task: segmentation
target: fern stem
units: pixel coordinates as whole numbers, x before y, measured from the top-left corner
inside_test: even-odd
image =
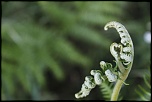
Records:
[[[118,79],[113,90],[111,98],[111,101],[117,101],[121,88],[123,84],[124,81],[125,83],[125,79],[126,80],[131,69],[132,64],[129,69],[127,69],[120,75],[121,79],[121,80]]]
[[[111,101],[116,101],[118,99],[119,93],[121,89],[123,82],[119,80],[118,80],[113,90],[112,96],[111,97]]]

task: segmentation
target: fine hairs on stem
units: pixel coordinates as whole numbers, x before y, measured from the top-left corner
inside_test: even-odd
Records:
[[[123,84],[128,85],[130,84],[125,83],[125,81],[127,78],[132,67],[134,56],[134,49],[132,40],[128,32],[124,26],[118,22],[114,21],[110,21],[112,22],[107,23],[104,28],[106,30],[108,30],[108,28],[115,28],[119,34],[121,40],[119,44],[115,43],[115,42],[111,44],[110,49],[110,51],[112,55],[115,59],[116,66],[114,67],[111,65],[113,64],[103,61],[100,62],[100,66],[102,70],[91,70],[90,73],[93,76],[86,76],[85,79],[84,83],[82,85],[81,90],[77,93],[75,95],[76,98],[82,98],[88,96],[91,90],[97,85],[102,85],[102,84],[104,81],[115,82],[115,84],[111,97],[111,101],[116,101],[118,98],[121,88]]]

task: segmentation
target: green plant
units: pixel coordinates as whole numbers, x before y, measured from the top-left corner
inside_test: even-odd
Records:
[[[145,73],[143,77],[144,83],[145,84],[141,85],[139,84],[137,88],[136,87],[135,91],[139,96],[140,97],[136,100],[143,101],[147,101],[151,100],[151,91],[150,93],[151,87],[151,76],[150,78],[151,74],[149,73]],[[151,72],[150,69],[149,67],[149,72]]]
[[[122,10],[119,8],[122,3],[110,2],[47,2],[43,1],[35,2],[18,2],[20,1],[12,2],[2,2],[2,66],[2,92],[5,100],[18,99],[28,99],[30,95],[30,99],[41,99],[40,94],[43,94],[43,92],[49,91],[48,93],[54,94],[59,97],[66,98],[74,98],[71,96],[64,97],[60,94],[64,94],[68,91],[57,92],[61,90],[66,90],[63,86],[61,87],[60,83],[68,85],[67,82],[70,74],[75,72],[72,66],[78,66],[76,67],[84,70],[80,72],[86,72],[92,64],[96,57],[91,53],[95,51],[93,47],[96,47],[104,49],[108,49],[108,46],[111,42],[111,40],[100,34],[100,30],[95,26],[103,24],[111,19],[117,19],[118,16],[121,15]],[[62,89],[56,88],[53,92],[49,84],[50,82],[52,87],[57,86]],[[107,7],[109,4],[113,9],[111,12]],[[119,15],[115,18],[113,11]],[[21,87],[20,92],[23,94],[18,93],[18,87]],[[71,80],[71,86],[75,85]],[[51,83],[51,79],[54,83]],[[35,95],[35,89],[37,92]],[[70,90],[74,92],[74,90]]]
[[[100,69],[98,63],[101,59],[101,58],[108,62],[116,64],[112,62],[113,58],[110,54],[109,47],[111,43],[119,41],[119,36],[116,34],[109,34],[115,29],[111,29],[107,32],[101,29],[108,22],[112,20],[123,22],[129,31],[134,42],[135,50],[134,62],[132,70],[128,79],[126,80],[130,85],[123,88],[120,94],[122,94],[124,99],[137,100],[137,94],[133,92],[128,94],[128,90],[134,90],[138,84],[143,83],[142,77],[144,72],[149,71],[144,67],[150,64],[150,44],[144,43],[143,36],[144,32],[147,31],[146,26],[147,22],[150,22],[150,2],[146,2],[108,1],[90,1],[86,2],[81,1],[69,2],[52,2],[46,1],[30,2],[10,1],[8,2],[2,1],[2,22],[1,26],[2,50],[1,72],[2,78],[2,100],[16,100],[20,99],[41,100],[59,100],[68,99],[75,100],[74,94],[79,88],[82,78],[92,69]],[[95,100],[104,99],[104,92],[101,93],[98,89],[100,87],[96,87],[89,96],[83,99]],[[109,82],[105,81],[100,86],[108,88]],[[112,83],[111,90],[112,91],[114,84]],[[144,89],[145,85],[141,85]]]
[[[82,87],[80,91],[81,92],[76,93],[75,96],[77,98],[82,98],[87,96],[93,88],[95,88],[96,85],[101,85],[103,81],[109,80],[107,81],[112,82],[116,82],[112,93],[111,96],[111,101],[116,101],[120,92],[121,88],[123,84],[123,83],[126,85],[129,85],[125,83],[125,81],[127,78],[129,74],[132,67],[134,56],[134,49],[132,40],[128,32],[125,27],[121,24],[115,21],[114,21],[107,23],[104,28],[106,30],[111,27],[116,28],[116,29],[119,34],[121,39],[121,43],[118,44],[116,43],[111,44],[110,49],[111,54],[112,54],[115,59],[116,64],[115,68],[114,66],[113,68],[111,63],[107,63],[103,61],[100,62],[100,66],[102,69],[102,71],[98,70],[91,70],[90,74],[94,76],[94,78],[91,76],[86,76],[85,79],[84,84],[83,82]]]

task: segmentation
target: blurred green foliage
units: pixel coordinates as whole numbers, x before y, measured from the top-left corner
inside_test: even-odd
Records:
[[[134,91],[138,84],[143,84],[144,82],[142,79],[144,72],[150,71],[147,68],[151,66],[150,57],[150,44],[147,44],[143,39],[144,32],[151,30],[147,28],[147,23],[150,22],[150,2],[140,2],[108,1],[98,1],[94,2],[88,1],[84,2],[80,1],[68,2],[50,2],[46,1],[30,2],[21,2],[17,1],[11,2],[6,2],[2,1],[2,22],[1,26],[2,52],[1,68],[2,72],[2,88],[1,92],[2,100],[28,100],[26,99],[35,100],[75,100],[74,94],[79,91],[86,75],[89,75],[90,69],[100,69],[99,62],[102,60],[112,63],[114,59],[110,53],[109,48],[112,42],[119,42],[120,40],[119,36],[116,31],[112,29],[107,32],[104,31],[104,25],[110,21],[117,21],[123,24],[131,35],[135,49],[135,56],[132,70],[127,80],[130,85],[123,88],[121,92],[123,99],[130,100],[136,100],[138,95]],[[88,97],[84,98],[84,100],[95,100],[99,99],[104,100],[99,88],[99,86],[92,91]]]
[[[143,79],[145,83],[146,84],[141,86],[140,84],[139,84],[135,91],[135,92],[141,97],[136,100],[141,101],[147,101],[151,100],[151,79],[150,66],[149,68],[149,72],[143,76]]]

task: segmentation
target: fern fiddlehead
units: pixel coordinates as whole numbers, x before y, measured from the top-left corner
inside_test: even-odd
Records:
[[[132,40],[128,32],[125,27],[121,24],[115,21],[114,21],[107,23],[105,27],[103,28],[106,30],[108,30],[108,28],[116,28],[116,29],[119,34],[121,39],[121,43],[120,44],[114,43],[110,46],[110,49],[111,53],[115,59],[117,63],[118,67],[120,71],[121,72],[119,76],[121,79],[122,80],[117,80],[117,82],[113,90],[112,97],[111,95],[111,100],[117,100],[119,93],[123,83],[126,79],[127,78],[132,67],[134,55],[134,49]]]
[[[85,81],[81,88],[80,92],[76,93],[75,96],[77,98],[82,98],[87,96],[93,88],[97,85],[101,85],[103,81],[109,80],[107,81],[112,82],[116,82],[111,98],[112,102],[113,101],[117,100],[120,90],[123,84],[123,83],[126,85],[129,85],[125,83],[125,79],[126,80],[131,69],[133,63],[134,53],[134,49],[132,40],[128,32],[124,26],[118,22],[114,21],[107,23],[104,28],[106,30],[108,30],[108,28],[115,28],[119,34],[121,39],[121,43],[117,44],[118,43],[112,43],[110,47],[110,51],[114,58],[115,58],[116,66],[114,67],[112,67],[112,65],[113,64],[102,61],[100,63],[100,67],[101,67],[103,72],[102,72],[99,70],[91,70],[90,74],[94,76],[95,77],[89,76],[87,76],[87,78],[85,78]],[[89,80],[88,77],[90,78]]]
[[[122,67],[126,68],[124,69],[132,67],[133,60],[134,56],[134,52],[133,43],[131,38],[128,32],[125,27],[121,24],[115,21],[113,21],[108,23],[107,23],[104,28],[106,30],[108,30],[108,28],[116,28],[116,29],[119,34],[121,39],[121,43],[120,44],[114,43],[110,46],[110,49],[111,53],[117,62],[119,61],[121,66]]]

